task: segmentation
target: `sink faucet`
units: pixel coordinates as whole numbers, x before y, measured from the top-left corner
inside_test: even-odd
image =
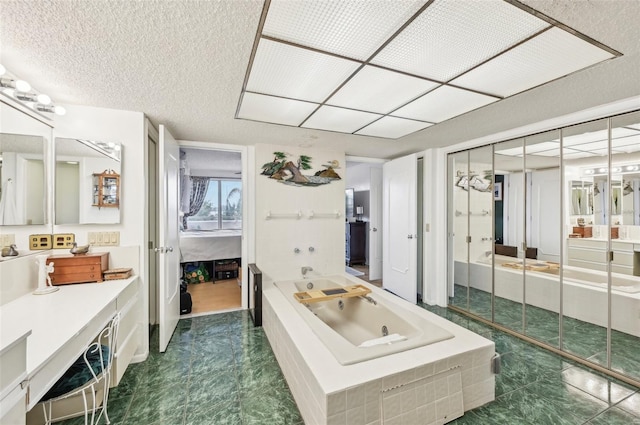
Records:
[[[301,268],[301,272],[303,276],[303,278],[307,278],[306,277],[307,272],[312,271],[313,271],[313,268],[309,266],[304,266]]]

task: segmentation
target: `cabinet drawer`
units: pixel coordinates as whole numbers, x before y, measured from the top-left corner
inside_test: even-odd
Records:
[[[588,248],[596,250],[607,250],[607,241],[576,238],[568,238],[568,247],[579,247]]]
[[[607,263],[607,250],[593,250],[577,248],[569,247],[568,252],[569,259],[572,260],[572,259],[586,261],[591,261],[599,263]]]
[[[612,240],[612,250],[617,251],[632,252],[633,250],[633,244],[629,243],[621,242],[613,242]]]
[[[634,253],[632,252],[628,252],[614,251],[613,261],[612,264],[633,267],[634,261]]]
[[[95,272],[76,273],[62,274],[50,275],[51,279],[52,285],[57,285],[77,283],[98,282],[103,282],[102,274],[99,270]]]
[[[0,367],[1,371],[0,376],[0,400],[26,377],[27,339],[29,337],[23,337],[7,349],[0,354]]]
[[[67,274],[74,274],[92,272],[101,272],[101,267],[99,263],[98,264],[94,264],[71,266],[58,266],[54,265],[54,274],[58,274],[62,275]]]
[[[616,273],[628,275],[633,275],[633,267],[626,266],[622,265],[617,265],[613,263],[612,262],[611,269],[612,273]]]
[[[571,266],[576,267],[591,269],[592,270],[607,271],[607,264],[603,263],[598,263],[587,261],[580,260],[569,258],[568,264]]]

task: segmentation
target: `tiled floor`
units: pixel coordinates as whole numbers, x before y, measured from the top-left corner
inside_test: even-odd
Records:
[[[247,313],[239,311],[181,320],[165,355],[153,352],[145,363],[130,365],[120,386],[111,390],[109,410],[113,424],[148,425],[205,425],[220,424],[301,425],[302,420],[262,329],[253,327]],[[471,330],[495,341],[497,350],[503,357],[502,373],[496,378],[496,401],[470,412],[453,423],[458,424],[554,424],[640,424],[640,394],[637,389],[562,359],[558,356],[447,309],[422,305],[427,309]],[[62,422],[66,425],[82,424],[80,419]],[[152,347],[157,347],[157,339],[152,339]]]

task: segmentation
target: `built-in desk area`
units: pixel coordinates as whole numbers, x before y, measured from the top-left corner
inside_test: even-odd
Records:
[[[20,402],[26,395],[26,410],[31,409],[79,356],[116,313],[121,313],[120,326],[112,373],[112,385],[117,385],[137,349],[137,325],[140,321],[140,309],[136,307],[139,291],[139,278],[135,276],[128,279],[62,286],[59,291],[45,295],[26,294],[0,307],[0,398],[2,402],[0,416],[17,415],[9,410],[20,407]]]

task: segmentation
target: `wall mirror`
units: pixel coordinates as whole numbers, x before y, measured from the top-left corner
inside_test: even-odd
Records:
[[[120,222],[121,190],[122,177],[121,175],[122,147],[119,143],[97,141],[81,139],[55,138],[55,224],[115,224]]]
[[[1,102],[0,104],[0,225],[4,226],[27,225],[42,225],[48,223],[46,177],[47,173],[46,156],[47,148],[51,133],[51,128],[43,123]]]

